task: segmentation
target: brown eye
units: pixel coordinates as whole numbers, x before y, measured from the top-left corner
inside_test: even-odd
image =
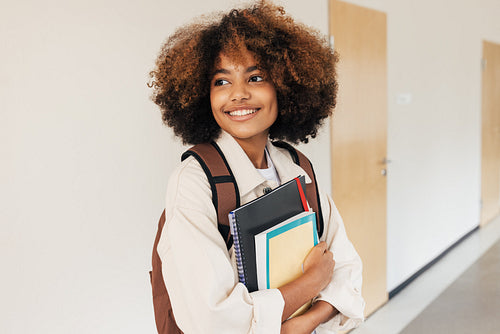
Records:
[[[253,75],[255,76],[250,77],[249,81],[252,82],[260,82],[264,80],[264,78],[263,77],[258,75]]]
[[[225,85],[229,83],[227,80],[222,79],[218,79],[214,81],[214,86],[221,86]]]

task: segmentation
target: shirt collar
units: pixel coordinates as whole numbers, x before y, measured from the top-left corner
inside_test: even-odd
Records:
[[[227,132],[221,130],[221,134],[215,141],[223,152],[238,185],[239,191],[241,196],[245,195],[261,184],[267,181],[256,169],[244,151],[234,138]],[[266,146],[270,156],[279,176],[282,184],[300,175],[305,175],[306,184],[312,181],[305,171],[298,165],[292,162],[290,155],[286,149],[282,149],[276,148],[269,140]]]
[[[280,178],[282,184],[287,182],[300,175],[304,175],[306,183],[310,183],[312,182],[308,175],[300,166],[296,164],[291,161],[291,157],[289,152],[285,149],[281,149],[275,146],[268,140],[267,148],[276,169]]]

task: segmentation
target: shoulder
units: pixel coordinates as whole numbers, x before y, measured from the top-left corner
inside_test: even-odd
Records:
[[[272,144],[275,150],[283,154],[289,158],[290,162],[297,163],[295,164],[300,164],[302,166],[305,161],[309,162],[312,168],[312,163],[306,154],[305,154],[300,150],[296,147],[292,145],[289,143],[282,141],[273,141]]]
[[[291,145],[285,142],[279,141],[274,141],[266,146],[270,155],[273,160],[277,159],[284,163],[289,164],[296,165],[295,160],[296,162],[296,154],[297,150]]]
[[[288,157],[293,163],[293,159],[296,151],[298,150],[290,144],[286,142],[282,141],[270,141],[271,145],[276,151],[280,152]]]
[[[195,208],[199,210],[209,209],[213,206],[211,200],[211,189],[206,175],[199,163],[194,157],[188,157],[177,167],[171,175],[168,182],[166,200],[166,208],[168,212],[176,207]]]
[[[170,176],[167,187],[165,206],[165,224],[158,245],[158,250],[161,258],[171,249],[183,249],[177,245],[180,240],[189,240],[195,235],[208,237],[209,239],[218,240],[220,234],[217,228],[217,216],[215,207],[213,207],[211,189],[207,177],[201,166],[194,157],[188,157],[176,168]],[[202,237],[195,239],[199,242],[203,242],[207,240]],[[220,241],[221,247],[225,249],[224,241]],[[175,252],[181,257],[185,254],[181,252]]]

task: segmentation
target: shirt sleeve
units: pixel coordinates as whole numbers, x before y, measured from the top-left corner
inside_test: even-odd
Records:
[[[158,246],[158,252],[162,262],[162,272],[170,298],[175,319],[180,329],[185,333],[279,333],[284,302],[280,290],[274,289],[249,293],[246,287],[238,281],[236,266],[217,228],[216,212],[211,200],[211,190],[205,175],[197,161],[189,157],[171,177],[167,191],[166,221]]]
[[[323,334],[347,330],[358,326],[364,319],[364,313],[365,303],[361,295],[362,277],[362,263],[360,258],[352,244],[348,239],[342,219],[332,199],[327,195],[321,193],[321,203],[325,225],[324,232],[321,240],[326,242],[333,254],[335,262],[335,266],[331,282],[315,299],[315,301],[320,300],[326,301],[336,308],[340,312],[336,316],[329,321],[320,325],[316,330],[316,334]]]

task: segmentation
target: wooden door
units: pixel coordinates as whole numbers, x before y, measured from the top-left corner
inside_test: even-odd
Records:
[[[483,43],[482,80],[482,162],[481,201],[482,205],[481,212],[481,225],[484,225],[500,214],[500,45],[484,41]]]
[[[387,301],[388,297],[386,281],[386,179],[387,101],[386,14],[381,12],[338,1],[330,0],[330,31],[334,38],[334,45],[340,56],[338,67],[339,94],[331,128],[332,148],[332,194],[346,225],[348,235],[363,260],[363,296],[367,304],[365,313],[367,316]]]

